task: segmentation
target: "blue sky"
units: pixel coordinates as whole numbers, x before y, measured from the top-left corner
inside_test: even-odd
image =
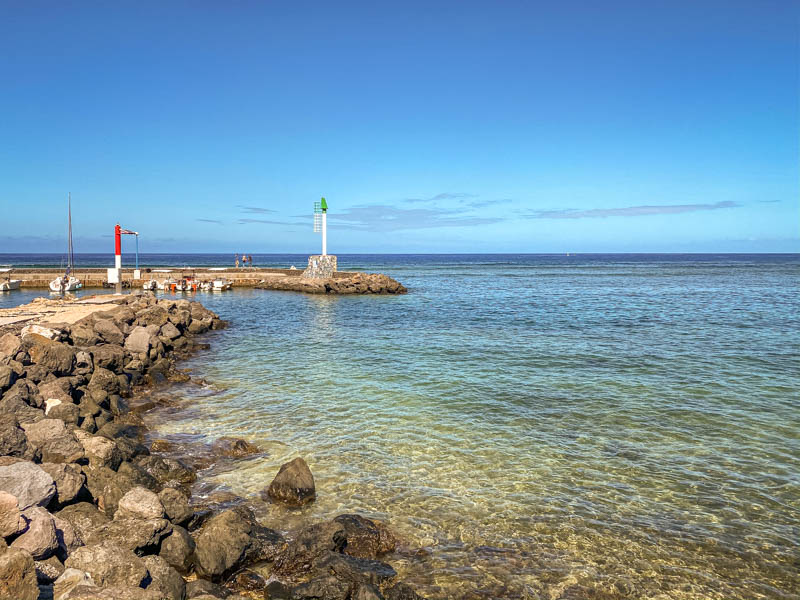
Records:
[[[311,206],[322,194],[329,200],[329,252],[800,252],[798,3],[791,1],[699,1],[683,2],[167,2],[1,2],[0,15],[0,252],[60,252],[64,248],[67,191],[72,193],[76,252],[113,252],[113,223],[139,231],[142,252],[317,252],[320,239],[311,230]]]

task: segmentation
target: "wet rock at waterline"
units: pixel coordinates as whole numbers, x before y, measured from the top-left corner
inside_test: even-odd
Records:
[[[316,490],[313,476],[307,464],[302,458],[298,457],[280,467],[279,471],[267,490],[266,494],[272,501],[292,506],[300,506],[314,500],[316,496]]]

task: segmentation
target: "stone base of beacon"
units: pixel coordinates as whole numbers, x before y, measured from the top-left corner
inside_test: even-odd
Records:
[[[332,278],[337,270],[337,257],[334,255],[310,255],[308,261],[308,266],[300,277],[310,279],[327,279]]]

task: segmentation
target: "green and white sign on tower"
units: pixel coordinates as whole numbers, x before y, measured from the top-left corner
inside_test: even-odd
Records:
[[[322,234],[322,256],[327,256],[327,238],[326,215],[328,207],[326,199],[323,196],[320,201],[314,203],[314,232]]]

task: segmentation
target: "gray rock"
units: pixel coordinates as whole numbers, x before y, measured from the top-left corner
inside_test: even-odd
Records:
[[[27,551],[37,560],[45,559],[52,555],[57,550],[59,546],[54,519],[48,511],[40,507],[33,507],[23,512],[23,516],[28,522],[28,529],[13,541],[10,548]]]
[[[184,600],[186,596],[186,585],[182,576],[165,560],[158,556],[151,555],[143,558],[145,564],[153,581],[146,588],[160,592],[164,598],[171,600]]]
[[[111,394],[120,392],[120,383],[116,374],[104,368],[95,366],[95,369],[90,380],[88,387],[88,391],[99,390]]]
[[[39,365],[45,368],[49,371],[57,375],[66,375],[70,374],[74,366],[75,360],[75,349],[69,345],[48,339],[38,334],[33,333],[23,337],[23,347],[26,348],[32,363]]]
[[[52,477],[37,465],[26,461],[0,467],[0,490],[5,491],[17,498],[20,510],[24,511],[33,506],[46,506],[56,494],[55,482]]]
[[[27,552],[22,550],[8,549],[0,554],[0,598],[10,600],[36,600],[40,597],[33,557]]]
[[[126,350],[134,354],[145,354],[149,353],[151,346],[151,335],[145,327],[136,327],[131,332],[126,339],[124,346]]]
[[[89,534],[86,540],[87,545],[97,544],[106,541],[111,542],[122,548],[130,550],[139,555],[154,553],[162,539],[171,533],[172,525],[165,519],[116,519],[101,526]]]
[[[62,420],[45,418],[35,423],[22,425],[28,441],[28,445],[34,447],[41,453],[42,461],[60,463],[77,461],[84,457],[84,451],[72,431],[66,429],[65,424]]]
[[[88,538],[91,534],[109,521],[108,517],[97,509],[95,506],[87,502],[80,502],[66,507],[54,514],[54,517],[58,520],[69,522],[79,537],[84,540]]]
[[[94,368],[93,356],[88,351],[80,351],[76,353],[76,361],[74,370],[77,374],[86,375],[90,374]]]
[[[133,488],[124,495],[119,502],[117,510],[114,515],[114,519],[161,519],[165,517],[165,510],[157,494],[145,488],[137,486]]]
[[[166,513],[168,519],[174,524],[182,525],[188,522],[193,515],[193,511],[189,504],[189,497],[179,490],[172,488],[164,488],[158,495]]]
[[[7,357],[14,357],[20,351],[21,345],[21,339],[10,332],[0,336],[0,358]]]
[[[62,574],[55,581],[53,587],[53,594],[54,600],[62,600],[74,589],[80,586],[85,587],[95,587],[95,584],[90,575],[84,571],[72,568],[65,568]]]
[[[0,413],[0,455],[5,456],[15,456],[22,457],[26,456],[28,448],[25,432],[20,428],[15,414],[4,414]]]
[[[282,465],[267,491],[268,496],[274,501],[283,503],[292,506],[298,506],[313,501],[315,497],[315,485],[312,473],[304,460],[299,457]]]
[[[122,586],[143,587],[148,577],[148,571],[143,561],[130,550],[116,545],[109,540],[104,542],[79,548],[65,561],[65,567],[70,568],[76,568],[89,574],[96,584],[103,587],[110,586]]]
[[[173,525],[173,529],[170,535],[162,539],[159,554],[164,559],[174,568],[182,573],[188,573],[193,564],[193,554],[195,550],[195,543],[193,539],[183,527]]]
[[[4,491],[0,491],[0,538],[8,537],[21,532],[27,527],[27,522],[22,516],[16,497]]]
[[[172,340],[180,336],[181,334],[177,327],[171,322],[167,322],[162,326],[160,330],[160,334],[171,340]]]
[[[95,367],[100,367],[115,372],[119,371],[125,363],[126,357],[125,352],[120,345],[112,344],[104,344],[106,345],[92,347],[91,351]]]
[[[160,306],[154,306],[136,313],[137,324],[138,323],[145,326],[156,326],[159,328],[168,322],[168,314],[167,310]]]
[[[59,463],[43,463],[39,466],[54,479],[56,490],[55,500],[57,504],[64,505],[75,500],[84,488],[86,477],[81,471],[79,467],[67,464]]]
[[[17,373],[9,366],[4,365],[0,364],[0,393],[9,388],[14,384],[17,378]]]
[[[45,412],[48,418],[59,419],[67,425],[77,425],[80,420],[80,410],[78,406],[74,404],[69,404],[64,403],[54,406]]]
[[[106,319],[97,319],[94,324],[94,330],[107,344],[122,344],[124,340],[124,336],[122,332],[113,321]]]
[[[107,467],[113,470],[117,470],[122,460],[122,455],[115,441],[109,439],[103,436],[96,435],[92,436],[80,436],[79,440],[83,448],[90,465],[98,467]]]
[[[40,383],[38,387],[39,394],[45,402],[51,399],[59,400],[63,403],[73,403],[72,393],[73,389],[72,381],[70,377],[60,377],[46,382]]]
[[[74,345],[82,347],[91,346],[95,345],[100,339],[98,335],[94,331],[93,327],[85,323],[77,323],[72,326],[70,330],[70,336]]]
[[[285,544],[281,535],[259,524],[249,509],[240,506],[223,512],[209,520],[196,538],[195,563],[195,571],[202,577],[217,579],[250,562],[261,560],[274,560]]]

